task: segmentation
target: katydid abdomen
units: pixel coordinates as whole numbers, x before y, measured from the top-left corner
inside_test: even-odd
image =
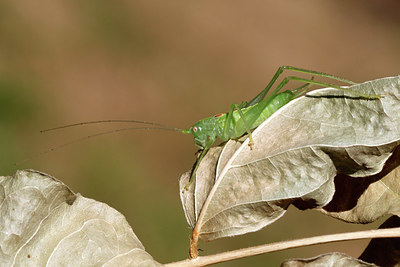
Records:
[[[244,115],[245,121],[249,113],[258,113],[260,108],[261,113],[257,118],[254,123],[248,126],[252,130],[256,128],[274,113],[279,109],[288,103],[297,96],[291,91],[288,90],[278,94],[270,100],[266,99],[255,105],[242,109]],[[238,130],[235,134],[235,137],[230,138],[237,138],[243,135],[246,131],[246,130],[239,132]],[[240,121],[240,115],[236,110],[233,115],[234,115],[236,121]]]

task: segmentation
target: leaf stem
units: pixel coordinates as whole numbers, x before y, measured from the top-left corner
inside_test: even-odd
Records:
[[[257,246],[235,250],[212,255],[206,256],[200,256],[195,259],[188,259],[181,261],[165,264],[164,266],[170,267],[189,266],[204,266],[208,265],[232,260],[251,256],[293,248],[333,242],[374,238],[387,238],[400,237],[400,227],[394,228],[363,231],[344,233],[325,235],[286,241],[278,242]]]
[[[193,259],[198,258],[198,241],[199,235],[196,228],[194,228],[192,232],[192,236],[190,241],[189,254],[190,259]]]

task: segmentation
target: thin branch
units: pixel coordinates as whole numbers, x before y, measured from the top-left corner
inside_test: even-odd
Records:
[[[166,264],[164,266],[172,267],[187,266],[204,266],[208,265],[232,260],[251,256],[293,248],[313,245],[318,244],[352,240],[375,238],[387,238],[400,237],[400,227],[396,228],[382,229],[335,234],[319,236],[287,241],[279,242],[231,251],[208,256],[200,256],[195,259],[189,259],[177,262]]]

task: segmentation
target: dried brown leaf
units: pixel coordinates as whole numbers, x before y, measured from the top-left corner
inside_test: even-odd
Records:
[[[340,173],[356,179],[368,178],[381,172],[386,162],[400,142],[400,77],[391,77],[368,82],[350,87],[350,90],[371,94],[381,94],[385,96],[378,100],[369,100],[353,96],[338,90],[328,88],[314,91],[291,102],[276,112],[253,132],[255,146],[252,151],[248,146],[248,139],[242,143],[231,139],[222,150],[218,147],[211,150],[201,163],[194,184],[189,191],[184,191],[182,185],[186,184],[188,173],[181,178],[181,197],[187,220],[194,229],[194,234],[203,239],[210,240],[221,237],[236,235],[258,230],[280,218],[291,203],[300,208],[321,208],[329,204],[335,195],[335,176]],[[385,179],[381,183],[389,183]]]
[[[15,172],[15,176],[0,176],[0,221],[0,266],[89,266],[98,265],[113,266],[117,264],[141,266],[159,266],[145,250],[141,243],[134,233],[122,214],[105,204],[75,194],[61,182],[54,178],[40,172],[29,170]]]

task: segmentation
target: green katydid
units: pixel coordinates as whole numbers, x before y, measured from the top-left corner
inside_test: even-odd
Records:
[[[180,129],[161,124],[150,122],[131,120],[112,120],[94,121],[72,124],[45,130],[47,131],[74,126],[88,124],[106,122],[131,122],[151,125],[154,127],[127,128],[101,133],[102,134],[125,130],[146,129],[171,130],[193,135],[195,143],[202,151],[194,167],[188,183],[185,187],[186,191],[192,183],[197,170],[201,161],[209,149],[215,142],[218,139],[225,141],[238,138],[247,133],[249,137],[249,145],[251,149],[254,144],[251,132],[276,111],[294,99],[300,96],[308,91],[311,84],[316,85],[335,88],[352,94],[367,100],[375,99],[379,99],[381,95],[368,95],[358,92],[353,91],[343,87],[328,83],[316,81],[312,79],[306,79],[294,76],[285,77],[273,91],[267,97],[267,94],[275,83],[284,70],[290,70],[311,75],[332,79],[352,85],[357,83],[325,73],[289,66],[283,66],[278,69],[273,77],[266,87],[255,97],[250,102],[242,102],[240,105],[232,104],[229,112],[217,115],[200,120],[188,129]],[[283,87],[291,80],[299,81],[305,84],[293,90],[287,90],[280,92]]]

